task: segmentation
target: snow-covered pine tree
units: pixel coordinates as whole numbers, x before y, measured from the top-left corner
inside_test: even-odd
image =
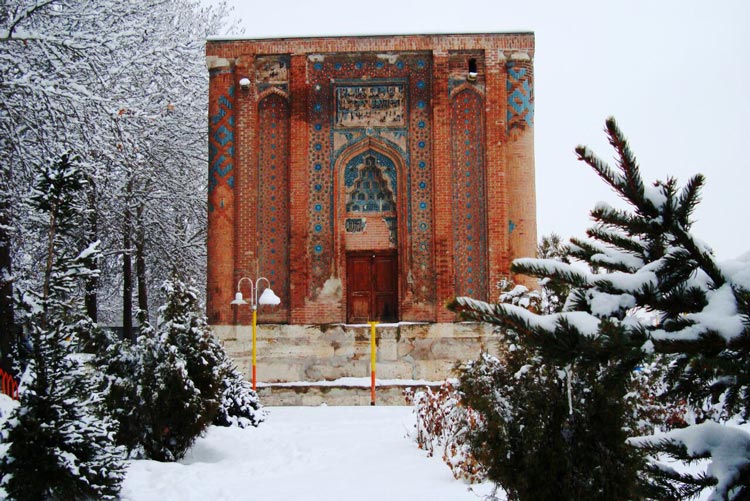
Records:
[[[84,312],[81,285],[88,277],[96,275],[97,241],[78,253],[75,232],[84,214],[80,197],[86,180],[76,164],[76,158],[67,154],[39,170],[30,199],[35,221],[41,230],[47,251],[40,266],[43,271],[43,282],[38,289],[20,290],[19,311],[32,348],[32,358],[29,362],[20,395],[20,404],[2,429],[3,441],[9,443],[6,455],[0,459],[0,474],[2,485],[10,499],[110,499],[117,495],[124,473],[120,450],[115,447],[113,439],[116,424],[112,420],[97,418],[91,411],[98,397],[89,391],[88,376],[71,348],[77,337],[94,327]]]
[[[118,423],[117,443],[126,448],[128,457],[136,459],[146,458],[161,461],[175,461],[183,457],[195,440],[206,428],[205,406],[202,395],[188,374],[187,365],[178,347],[167,343],[166,336],[152,327],[139,312],[139,335],[135,344],[126,339],[116,341],[97,354],[95,365],[98,370],[98,386],[103,396],[100,414],[112,416]]]
[[[164,305],[160,309],[160,326],[154,330],[141,310],[138,315],[139,335],[136,342],[131,344],[128,340],[117,342],[98,354],[96,364],[100,372],[99,386],[104,396],[103,413],[111,415],[119,422],[118,442],[126,447],[130,457],[172,461],[182,458],[198,436],[213,422],[220,425],[257,426],[264,416],[256,395],[242,377],[210,330],[205,317],[201,312],[196,289],[175,278],[163,284]]]
[[[566,299],[570,292],[570,285],[564,282],[546,277],[539,281],[545,313],[554,313],[562,311]],[[541,238],[537,247],[537,257],[543,259],[549,259],[559,261],[563,263],[570,263],[570,259],[568,255],[569,249],[558,234],[553,233]]]
[[[265,412],[255,391],[253,391],[251,385],[221,347],[221,366],[220,364],[221,386],[221,393],[219,405],[213,424],[219,426],[236,426],[243,428],[251,426],[256,427],[265,420]]]
[[[704,176],[696,175],[680,188],[674,179],[644,185],[636,159],[614,119],[606,120],[607,137],[617,153],[617,169],[612,168],[584,146],[576,149],[579,159],[586,163],[630,205],[631,210],[617,209],[600,202],[591,214],[596,223],[588,232],[589,239],[572,239],[570,254],[601,273],[592,273],[570,264],[529,258],[514,261],[513,272],[564,281],[573,287],[562,313],[540,316],[511,305],[492,305],[467,298],[457,298],[451,305],[465,317],[488,321],[518,330],[522,338],[538,347],[547,361],[574,368],[597,364],[614,377],[607,377],[612,399],[622,399],[629,371],[653,350],[672,354],[672,396],[686,398],[695,406],[718,405],[722,421],[731,417],[747,422],[750,412],[750,267],[747,262],[716,263],[710,249],[690,234],[691,217],[700,197]],[[652,495],[664,498],[688,498],[707,486],[714,486],[711,499],[747,499],[750,495],[750,435],[733,427],[710,422],[652,437],[629,441],[649,453],[666,453],[685,461],[710,458],[710,464],[704,474],[680,473],[653,460],[648,465]],[[655,324],[638,314],[638,310],[656,312],[661,320]],[[612,470],[612,475],[634,475],[631,470]]]
[[[162,291],[167,301],[160,311],[160,328],[164,334],[166,343],[176,346],[187,365],[188,374],[200,391],[204,402],[205,408],[202,414],[210,417],[214,424],[225,426],[236,425],[241,427],[256,426],[265,418],[256,394],[228,356],[218,340],[212,333],[200,306],[198,292],[195,287],[175,278],[163,284]]]
[[[545,358],[543,351],[525,338],[523,332],[501,327],[500,359],[486,355],[459,368],[459,391],[462,402],[480,414],[479,425],[469,434],[472,453],[487,470],[487,477],[503,488],[510,500],[563,499],[589,500],[608,499],[638,499],[646,497],[646,487],[633,476],[622,478],[611,474],[613,467],[621,472],[638,470],[641,461],[625,444],[625,429],[633,429],[632,413],[624,412],[629,402],[614,400],[608,390],[617,373],[598,363],[562,364]],[[570,286],[553,278],[540,279],[541,291],[529,291],[526,287],[505,283],[499,299],[501,303],[535,313],[552,314],[561,311]],[[558,262],[567,263],[565,248],[555,236],[541,239],[538,253]]]
[[[97,348],[93,363],[96,369],[95,376],[97,390],[102,396],[101,404],[98,410],[100,415],[110,417],[119,423],[115,437],[117,444],[125,447],[127,456],[133,458],[145,457],[143,444],[145,440],[145,436],[152,428],[146,419],[145,410],[147,403],[142,394],[143,384],[153,384],[153,381],[144,381],[144,356],[146,339],[153,339],[155,335],[154,330],[147,321],[140,324],[138,343],[133,344],[128,340],[121,340],[114,336],[103,336],[102,342],[95,343]],[[153,401],[147,404],[153,405]]]
[[[188,375],[201,395],[202,407],[200,414],[208,426],[216,416],[221,394],[221,367],[223,350],[213,335],[201,309],[196,288],[174,277],[162,284],[161,291],[166,301],[160,309],[160,322],[159,329],[162,334],[164,343],[177,348],[179,354],[185,362]]]
[[[204,414],[206,407],[203,396],[190,377],[186,362],[176,346],[165,343],[163,337],[153,338],[143,336],[138,339],[137,351],[141,358],[141,376],[136,395],[143,405],[139,410],[145,417],[139,435],[141,443],[131,450],[134,457],[143,457],[161,461],[175,461],[181,459],[210,423],[210,419]]]

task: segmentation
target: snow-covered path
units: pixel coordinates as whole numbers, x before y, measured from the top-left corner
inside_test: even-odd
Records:
[[[428,458],[407,435],[413,428],[414,418],[411,407],[283,407],[271,408],[267,419],[258,429],[211,428],[204,438],[200,439],[181,463],[160,463],[152,461],[132,461],[121,494],[124,500],[138,501],[197,500],[327,500],[389,501],[406,500],[477,500],[491,489],[484,484],[470,491],[467,484],[454,480],[450,471],[439,458]]]

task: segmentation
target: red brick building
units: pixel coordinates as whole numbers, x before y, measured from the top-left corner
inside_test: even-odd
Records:
[[[461,294],[494,301],[497,296],[496,282],[508,275],[509,263],[516,257],[534,255],[536,244],[533,125],[533,74],[534,36],[530,33],[428,35],[208,41],[207,60],[210,74],[209,115],[208,318],[213,325],[248,324],[251,309],[230,306],[240,276],[267,276],[282,305],[258,313],[261,322],[299,324],[358,323],[366,320],[451,322],[454,316],[443,307],[450,298]]]

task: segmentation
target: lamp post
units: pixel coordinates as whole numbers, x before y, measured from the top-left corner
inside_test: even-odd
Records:
[[[257,309],[258,305],[276,305],[280,304],[280,299],[272,290],[270,286],[270,281],[264,277],[260,277],[254,282],[250,277],[241,277],[237,284],[237,291],[235,295],[235,299],[230,303],[233,305],[241,305],[250,304],[252,308],[252,387],[255,392],[256,388],[256,343],[257,321]],[[245,280],[249,282],[251,287],[249,302],[244,300],[240,289],[241,283]],[[260,283],[263,279],[268,285],[260,296],[258,296]]]

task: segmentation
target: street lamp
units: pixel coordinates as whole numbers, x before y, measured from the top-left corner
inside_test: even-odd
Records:
[[[250,304],[252,308],[252,387],[255,392],[256,388],[256,337],[257,315],[257,309],[258,305],[276,305],[280,304],[281,300],[272,290],[270,286],[270,281],[264,277],[260,277],[254,282],[250,277],[241,277],[237,284],[237,291],[235,295],[235,299],[230,303],[233,305],[243,305]],[[251,291],[250,293],[249,302],[244,300],[240,287],[243,280],[247,280],[250,284]],[[261,280],[265,280],[268,285],[264,290],[262,294],[258,298],[259,288]]]

